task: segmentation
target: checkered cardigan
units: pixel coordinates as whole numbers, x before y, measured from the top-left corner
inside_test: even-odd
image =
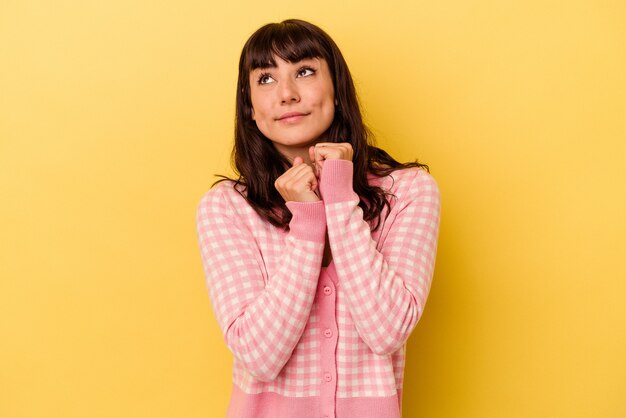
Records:
[[[372,224],[364,221],[358,198],[352,187],[353,167],[351,160],[326,160],[320,178],[321,202],[286,202],[292,216],[288,231],[272,226],[255,212],[230,182],[220,183],[203,196],[197,208],[197,233],[208,291],[214,313],[227,345],[234,356],[233,387],[228,413],[229,417],[286,417],[395,418],[400,416],[406,341],[422,315],[433,277],[439,226],[440,196],[436,181],[430,174],[419,168],[397,170],[385,177],[368,176],[369,181],[392,193],[389,210],[383,210],[380,227],[372,232]],[[322,267],[326,231],[330,242],[332,261],[328,267]]]

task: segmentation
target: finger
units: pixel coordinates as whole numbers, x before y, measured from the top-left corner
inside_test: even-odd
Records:
[[[309,157],[311,162],[312,162],[314,170],[314,173],[316,177],[319,177],[319,168],[316,162],[316,159],[315,146],[310,146],[309,149]]]
[[[291,183],[300,181],[304,178],[309,178],[307,177],[315,178],[314,171],[312,167],[306,164],[302,164],[297,167],[293,169],[289,176],[289,180]]]
[[[315,146],[310,146],[308,150],[309,154],[310,161],[313,163],[315,162]]]
[[[320,142],[315,144],[315,147],[326,148],[343,148],[348,149],[352,148],[352,145],[348,142],[339,142],[335,143],[327,142]]]
[[[310,168],[308,165],[300,163],[291,167],[275,180],[275,187],[284,188],[288,183],[296,174],[302,170],[304,170],[308,167]]]
[[[282,178],[287,179],[292,177],[294,173],[298,172],[308,167],[308,165],[303,163],[302,159],[299,157],[295,157],[298,158],[294,160],[294,165],[286,170],[279,178]],[[300,161],[296,160],[299,159]]]
[[[303,160],[299,157],[297,157],[300,161],[296,164],[294,160],[294,165],[286,171],[283,175],[290,177],[294,175],[296,173],[298,173],[304,170],[311,169],[311,165],[305,164]]]
[[[337,158],[337,157],[341,152],[337,147],[323,146],[316,148],[316,161],[319,162],[323,161],[330,158]]]
[[[314,176],[313,169],[309,165],[302,163],[292,167],[283,174],[280,178],[282,179],[285,186],[293,184],[294,179],[301,177],[302,173],[309,172]]]
[[[315,145],[314,154],[315,152],[315,160],[316,162],[323,161],[323,160],[327,154],[332,148],[327,145],[334,145],[332,144],[320,143]]]
[[[317,188],[318,184],[317,179],[315,175],[312,170],[308,171],[303,171],[298,177],[295,182],[298,186],[303,188],[308,191],[313,191]]]
[[[321,148],[315,147],[313,151],[314,157],[312,158],[313,164],[314,162],[316,176],[320,177],[319,176],[323,167],[323,162],[325,158],[321,151],[320,152]]]
[[[321,157],[317,157],[322,160],[327,159],[343,159],[352,160],[352,147],[350,143],[342,142],[344,143],[322,143],[316,144],[316,154]]]
[[[283,189],[288,192],[298,194],[315,190],[317,187],[317,180],[313,174],[312,170],[304,170],[297,173],[286,182]]]

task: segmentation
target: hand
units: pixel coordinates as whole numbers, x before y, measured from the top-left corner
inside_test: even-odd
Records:
[[[318,182],[312,167],[304,163],[302,157],[294,157],[293,166],[289,169],[275,181],[274,186],[287,203],[287,201],[306,202],[313,202],[321,200],[316,192],[318,186]]]
[[[333,143],[321,142],[309,148],[309,155],[311,160],[315,166],[315,174],[318,179],[320,177],[324,161],[332,159],[340,159],[352,161],[353,155],[353,149],[350,143],[345,142],[341,143]]]

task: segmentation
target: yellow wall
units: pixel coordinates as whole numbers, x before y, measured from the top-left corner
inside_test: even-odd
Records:
[[[231,142],[237,60],[244,41],[261,24],[290,17],[306,18],[326,29],[341,47],[353,71],[368,119],[382,146],[404,161],[416,158],[429,164],[443,194],[442,220],[436,274],[425,315],[409,342],[405,390],[405,417],[626,417],[626,220],[626,3],[619,1],[527,1],[351,2],[238,1],[218,3],[195,1],[8,1],[0,2],[0,416],[4,418],[223,417],[230,392],[231,357],[222,340],[205,289],[194,223],[197,203],[217,172],[227,171]]]

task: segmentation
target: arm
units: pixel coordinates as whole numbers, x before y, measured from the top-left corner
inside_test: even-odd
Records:
[[[326,228],[323,201],[309,203],[288,202],[287,206],[293,215],[281,259],[280,267],[265,286],[263,256],[252,235],[237,216],[233,204],[248,205],[243,199],[233,202],[228,199],[223,190],[213,190],[204,196],[197,209],[197,233],[206,280],[213,308],[227,345],[233,354],[257,380],[266,381],[274,380],[289,359],[304,330],[315,295],[323,253]]]
[[[420,318],[428,295],[434,269],[439,225],[440,205],[439,189],[434,179],[425,172],[416,172],[404,194],[404,198],[397,202],[397,213],[387,234],[380,252],[376,248],[376,243],[372,240],[369,225],[363,218],[363,211],[358,207],[359,197],[352,189],[353,166],[351,161],[341,160],[326,160],[322,171],[320,188],[325,203],[329,240],[338,277],[345,291],[349,309],[360,336],[374,353],[381,355],[391,354],[403,346]]]

